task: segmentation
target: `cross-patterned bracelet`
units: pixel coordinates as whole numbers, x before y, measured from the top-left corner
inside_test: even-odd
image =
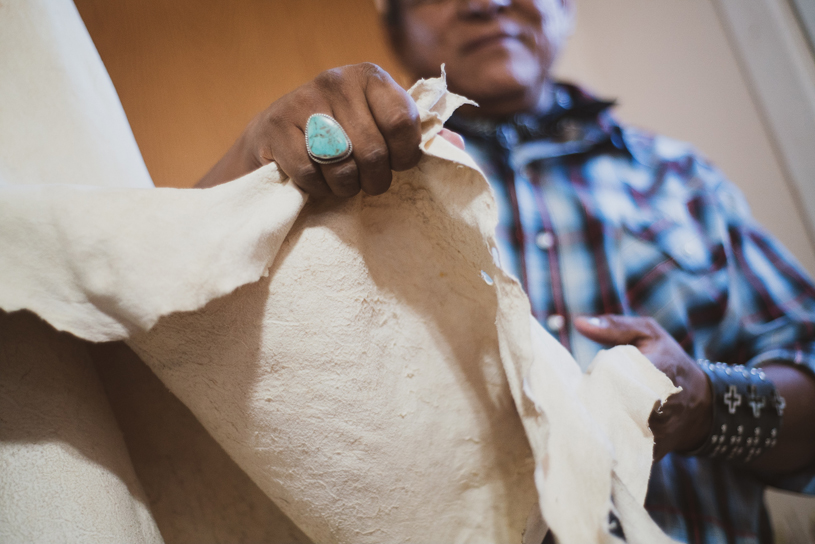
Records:
[[[723,459],[736,463],[747,464],[754,460],[763,453],[776,445],[781,425],[785,402],[772,383],[761,369],[748,369],[741,365],[730,365],[699,360],[698,364],[710,379],[713,397],[713,425],[711,434],[701,447],[688,454]]]

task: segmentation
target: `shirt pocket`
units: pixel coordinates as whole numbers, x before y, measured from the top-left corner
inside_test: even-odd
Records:
[[[715,251],[712,242],[695,223],[682,223],[661,215],[649,214],[636,222],[624,221],[622,225],[623,236],[622,245],[623,258],[631,265],[652,263],[652,267],[664,267],[671,264],[676,268],[692,274],[702,274],[713,270],[715,262],[714,255]]]

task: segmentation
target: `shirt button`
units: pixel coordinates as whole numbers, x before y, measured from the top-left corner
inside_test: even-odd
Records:
[[[563,316],[558,314],[551,314],[546,320],[546,324],[548,328],[552,331],[556,332],[561,330],[565,324],[565,320]]]
[[[518,136],[516,130],[512,127],[508,125],[501,125],[496,132],[496,137],[499,144],[506,149],[513,147],[518,142]]]
[[[683,247],[683,253],[687,256],[693,256],[695,252],[695,244],[692,242],[686,242]]]
[[[612,145],[619,149],[623,149],[625,144],[623,138],[618,132],[614,131],[611,135],[610,138]]]
[[[545,231],[541,231],[536,235],[535,242],[538,248],[542,250],[548,250],[553,246],[555,241],[554,236],[551,232]]]
[[[569,109],[572,105],[572,101],[571,97],[566,89],[562,88],[557,88],[555,94],[555,100],[560,107],[564,109]]]

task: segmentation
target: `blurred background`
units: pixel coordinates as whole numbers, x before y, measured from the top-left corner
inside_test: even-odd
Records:
[[[779,238],[811,273],[815,273],[815,58],[812,37],[815,33],[815,0],[578,0],[577,28],[555,70],[560,77],[581,83],[601,96],[619,100],[618,116],[629,123],[693,143],[743,189],[757,219]],[[410,85],[385,46],[372,0],[244,0],[236,3],[223,0],[75,0],[116,88],[156,186],[190,187],[220,158],[254,114],[276,99],[327,68],[365,61],[378,63],[406,86]]]
[[[617,115],[626,122],[693,143],[743,190],[758,220],[780,239],[811,273],[815,274],[815,0],[578,0],[577,28],[555,70],[560,78],[578,82],[603,97],[618,99]],[[386,48],[372,0],[243,0],[237,3],[224,0],[74,0],[115,85],[152,178],[157,186],[190,187],[219,159],[255,114],[279,97],[328,68],[366,61],[380,64],[405,86],[410,85]],[[815,542],[815,504],[772,491],[770,506],[779,542]],[[166,537],[171,523],[181,523],[174,514],[162,527]],[[165,486],[157,485],[153,495],[165,496]],[[140,474],[145,483],[165,481],[165,477],[150,479]]]

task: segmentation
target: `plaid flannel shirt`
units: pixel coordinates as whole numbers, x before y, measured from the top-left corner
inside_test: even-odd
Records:
[[[499,210],[498,243],[503,267],[520,279],[530,299],[534,316],[570,350],[584,369],[601,346],[578,334],[572,324],[572,316],[610,314],[651,316],[674,337],[693,358],[754,366],[770,361],[781,361],[815,370],[815,287],[790,254],[755,222],[741,193],[688,145],[618,124],[608,112],[612,102],[597,100],[573,85],[557,84],[552,109],[543,115],[520,115],[502,124],[453,116],[447,126],[464,136],[468,151],[480,165],[495,192]],[[667,533],[681,542],[746,544],[773,542],[762,494],[767,480],[724,462],[671,454],[653,467],[645,508]],[[771,483],[790,490],[815,494],[815,471],[804,471]]]

